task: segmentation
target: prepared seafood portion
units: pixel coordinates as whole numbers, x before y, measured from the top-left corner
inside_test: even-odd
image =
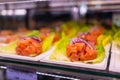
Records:
[[[24,35],[24,37],[18,39],[13,41],[13,42],[10,43],[0,48],[0,52],[8,54],[12,54],[24,56],[34,57],[45,52],[51,48],[53,43],[53,38],[54,40],[55,33],[50,33],[48,37],[45,38],[47,39],[41,40],[40,37],[40,32],[36,30],[29,32],[28,34]]]
[[[66,35],[62,36],[61,40],[58,41],[55,46],[55,50],[53,52],[50,56],[49,59],[52,60],[62,61],[77,62],[89,63],[94,64],[102,62],[105,59],[106,55],[105,51],[105,46],[110,43],[112,38],[111,36],[112,32],[110,31],[108,31],[102,27],[98,27],[100,26],[96,27],[93,27],[88,30],[86,28],[85,30],[81,28],[78,33],[79,34],[74,35],[74,38],[68,37],[70,36],[65,34],[67,33],[63,33]],[[78,29],[77,27],[76,29]]]
[[[95,27],[93,28],[88,32],[78,34],[78,37],[82,38],[87,41],[92,43],[94,45],[98,44],[97,43],[97,39],[100,35],[104,33],[104,28],[100,27]]]
[[[97,52],[94,46],[88,42],[80,38],[74,38],[74,40],[72,40],[71,45],[70,43],[67,47],[67,51],[66,49],[67,53],[66,51],[67,55],[71,61],[81,61],[92,60],[96,58],[97,56]]]
[[[16,52],[18,55],[29,56],[34,56],[40,54],[42,51],[42,43],[39,39],[35,37],[30,37],[32,38],[23,38],[17,42]]]

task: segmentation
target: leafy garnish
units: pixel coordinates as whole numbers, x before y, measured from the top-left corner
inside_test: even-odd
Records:
[[[50,56],[51,61],[52,60],[56,60],[69,61],[69,60],[66,54],[66,47],[68,43],[69,45],[70,39],[68,37],[64,36],[64,33],[62,36],[62,39],[57,42],[56,42],[54,51],[53,52]]]
[[[38,30],[34,30],[30,32],[25,36],[30,37],[38,37],[39,39],[40,35],[40,32]]]
[[[51,46],[52,45],[55,34],[53,33],[51,33],[43,42],[42,50],[43,52],[49,49]]]
[[[15,54],[16,54],[16,53],[15,49],[17,45],[16,44],[17,41],[13,41],[15,42],[12,42],[7,45],[0,48],[0,52],[8,53]]]

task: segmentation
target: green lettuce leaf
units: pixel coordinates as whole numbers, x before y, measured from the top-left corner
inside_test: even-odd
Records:
[[[51,47],[54,37],[55,34],[53,33],[51,33],[43,42],[42,50],[43,52],[47,50]],[[5,46],[0,48],[0,51],[6,53],[16,53],[15,49],[16,47],[16,42],[18,41],[15,41]],[[34,36],[39,38],[40,36],[40,35],[39,31],[35,30],[31,32],[26,35],[28,37],[33,37]]]
[[[66,47],[68,43],[69,45],[70,39],[68,37],[64,36],[64,35],[63,33],[61,40],[60,40],[57,42],[56,42],[54,51],[53,52],[50,56],[49,59],[54,60],[66,61],[70,61],[69,60],[66,54]]]
[[[55,34],[53,33],[51,33],[43,42],[42,51],[44,52],[48,50],[52,45]]]
[[[69,33],[69,35],[66,35],[70,38],[74,36],[78,33],[78,30],[74,28],[72,28]]]
[[[103,44],[101,45],[105,46],[112,41],[112,36],[110,35],[100,35],[97,39],[98,46],[99,44]]]
[[[108,36],[104,36],[106,37],[104,38],[102,43],[103,45],[104,46],[105,46],[112,41],[112,36],[110,35],[106,35]]]
[[[105,51],[104,46],[99,44],[99,45],[96,46],[96,49],[98,53],[97,58],[93,60],[93,63],[99,63],[103,61],[105,57]]]
[[[111,31],[108,31],[108,33],[103,34],[98,37],[97,40],[97,45],[95,46],[98,54],[96,59],[87,61],[86,62],[94,64],[99,63],[103,61],[105,56],[105,48],[104,47],[109,43],[112,41]]]
[[[116,42],[119,47],[120,45],[120,31],[116,32],[113,38],[115,39],[113,39],[114,41],[115,42]]]
[[[115,24],[112,24],[112,28],[113,32],[116,32],[120,30],[119,26],[118,28]]]
[[[98,53],[96,58],[94,60],[84,61],[86,63],[96,64],[102,62],[104,60],[105,56],[105,50],[103,45],[101,44],[100,44],[96,46],[97,53]]]
[[[76,35],[79,31],[79,27],[78,23],[74,21],[69,21],[71,22],[68,22],[64,24],[61,25],[62,30],[64,33],[68,33],[68,35],[65,35],[71,38],[72,37]]]
[[[14,41],[8,44],[7,45],[0,48],[0,52],[8,53],[15,54],[16,54],[16,50],[15,50],[17,45],[18,44],[16,44],[18,40],[17,40],[15,41]],[[40,33],[38,32],[40,31],[34,30],[30,32],[25,36],[28,37],[33,37],[34,36],[39,37]]]
[[[15,49],[17,45],[16,44],[17,41],[13,41],[15,42],[12,42],[7,45],[0,48],[0,52],[8,53],[15,54],[16,54],[16,53]]]
[[[30,32],[25,36],[30,37],[38,37],[39,39],[40,35],[40,32],[38,30],[34,30]]]
[[[80,24],[80,28],[79,31],[82,32],[86,32],[90,30],[91,28],[91,26],[81,25]]]

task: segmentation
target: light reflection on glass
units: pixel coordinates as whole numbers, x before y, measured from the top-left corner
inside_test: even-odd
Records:
[[[26,14],[26,10],[24,9],[17,9],[19,10],[15,10],[15,15],[25,15]]]
[[[80,13],[81,15],[85,15],[87,12],[87,5],[85,4],[81,4],[80,8],[78,9],[80,9]]]
[[[13,14],[21,16],[19,15],[26,15],[26,10],[24,9],[17,9],[15,10],[3,10],[1,11],[1,15],[4,16],[8,15],[9,16],[13,15]]]

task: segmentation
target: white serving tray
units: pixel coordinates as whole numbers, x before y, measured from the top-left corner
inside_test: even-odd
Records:
[[[0,36],[0,41],[5,41],[6,39],[6,37],[4,37]]]
[[[117,43],[113,41],[112,43],[112,47],[111,52],[114,53],[120,54],[120,48],[117,47]]]
[[[111,58],[110,62],[109,71],[118,72],[120,72],[120,49],[117,47],[115,42],[112,43],[112,47],[111,51],[112,53],[111,54]]]
[[[80,62],[68,62],[62,61],[50,60],[49,57],[52,53],[48,53],[50,54],[39,61],[44,62],[45,62],[58,64],[67,65],[79,67],[90,68],[94,69],[105,70],[107,66],[107,62],[109,54],[110,44],[108,44],[105,48],[106,52],[105,50],[106,54],[106,55],[104,59],[101,63],[97,64],[87,64]]]
[[[2,57],[11,58],[18,59],[27,60],[34,61],[38,61],[43,58],[43,57],[48,56],[49,52],[50,54],[52,50],[52,47],[51,49],[39,55],[34,57],[24,56],[18,55],[14,53],[6,53],[0,52],[0,56]]]

